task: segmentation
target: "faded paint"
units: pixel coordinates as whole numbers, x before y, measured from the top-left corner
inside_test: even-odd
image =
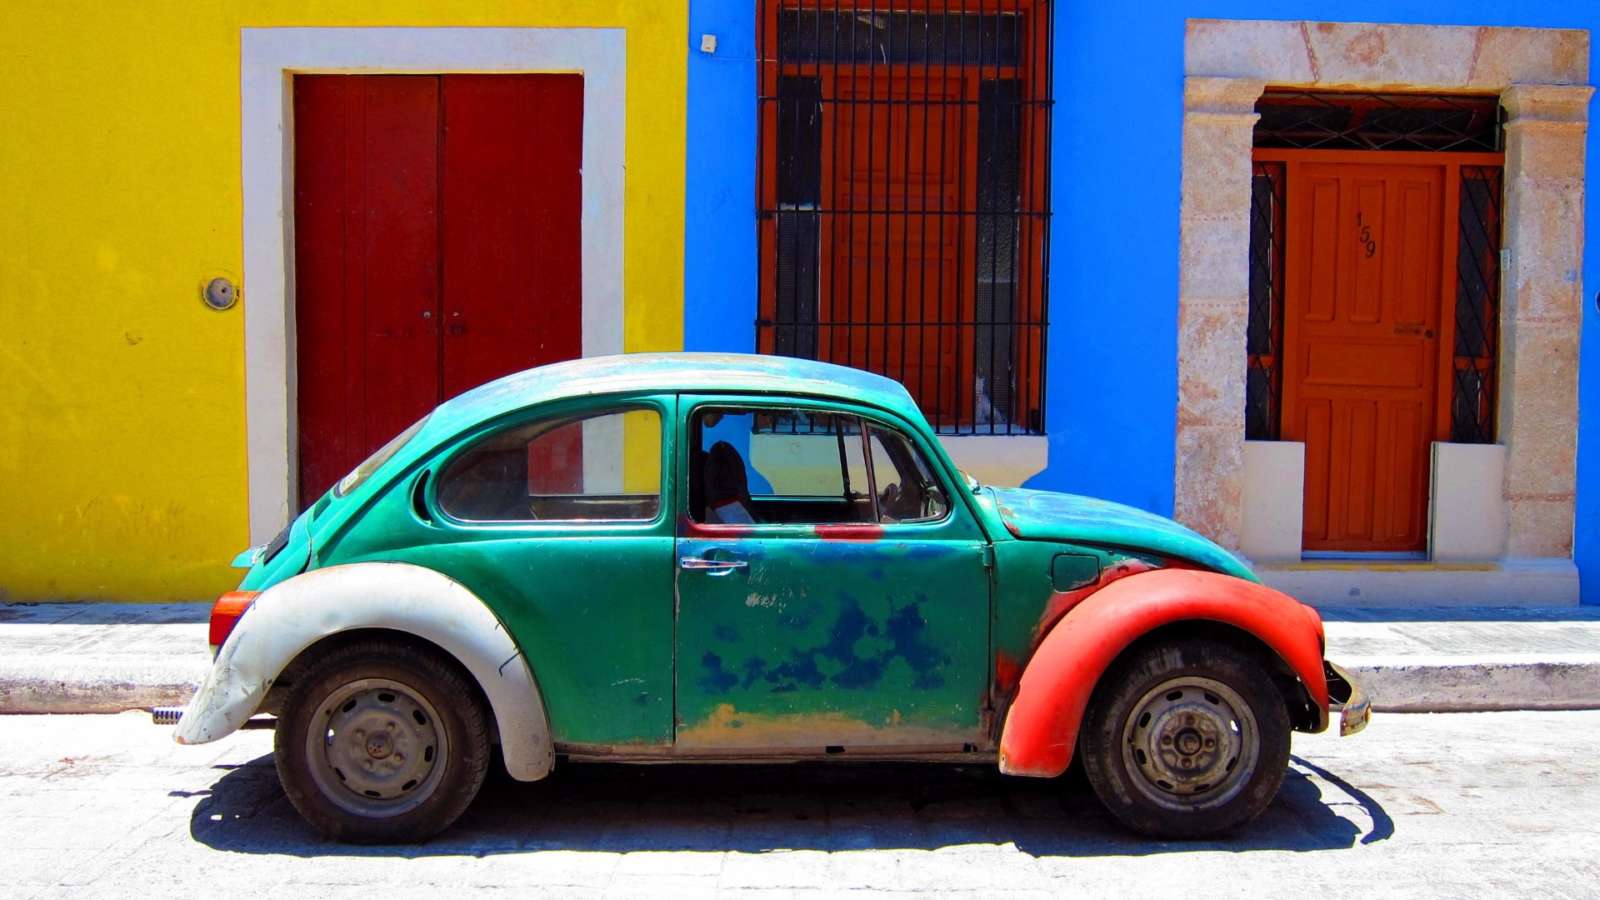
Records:
[[[810,722],[809,743],[813,746],[855,744],[866,737],[854,723],[869,723],[884,733],[879,742],[925,744],[936,735],[940,744],[958,746],[982,741],[982,705],[986,690],[988,593],[981,534],[964,514],[933,526],[887,526],[884,540],[841,540],[818,536],[810,526],[793,527],[790,534],[750,533],[733,539],[681,538],[678,555],[743,560],[748,567],[720,577],[692,571],[678,572],[677,677],[678,746],[716,750],[726,730],[700,727],[725,705],[775,719]],[[743,732],[737,746],[754,748],[762,738]]]
[[[989,488],[1007,528],[1017,538],[1031,540],[1050,540],[1154,551],[1252,581],[1258,580],[1247,565],[1203,536],[1171,520],[1124,505],[1082,496],[1029,489]]]
[[[365,628],[386,629],[407,633],[431,642],[458,661],[474,678],[490,703],[508,773],[520,780],[536,780],[547,774],[553,763],[553,747],[540,691],[515,643],[486,605],[455,581],[424,567],[394,564],[356,564],[315,570],[289,579],[261,593],[223,645],[210,672],[187,707],[174,735],[179,743],[194,744],[212,742],[236,730],[257,711],[276,678],[302,651],[329,634]]]
[[[679,744],[686,747],[760,751],[789,750],[821,754],[830,746],[855,749],[912,748],[935,750],[958,751],[964,746],[964,736],[949,731],[906,725],[898,708],[873,721],[861,720],[836,711],[793,715],[745,711],[729,703],[715,705],[705,718],[678,730]]]

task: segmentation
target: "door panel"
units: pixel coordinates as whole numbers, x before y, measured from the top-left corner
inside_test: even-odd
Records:
[[[867,458],[841,441],[862,441],[860,429],[760,425],[732,434],[729,424],[758,417],[729,413],[702,434],[684,437],[698,452],[679,453],[692,469],[718,473],[717,447],[724,452],[719,483],[735,487],[727,491],[681,481],[677,552],[676,745],[687,751],[822,754],[831,746],[863,751],[959,750],[985,741],[984,697],[988,688],[989,584],[982,534],[961,504],[937,521],[874,523],[874,510],[900,494],[881,476],[876,503]],[[744,524],[701,524],[725,492],[755,508]],[[727,476],[728,449],[743,459],[745,478]],[[808,506],[782,503],[803,494],[816,501]],[[781,522],[770,519],[774,504],[786,507]],[[704,508],[698,515],[689,499],[699,496]],[[714,405],[747,407],[734,399]],[[830,510],[825,495],[844,505]],[[940,484],[942,497],[959,496]],[[825,518],[800,521],[809,513]]]
[[[443,399],[510,372],[581,355],[581,163],[582,75],[295,76],[295,253],[300,505],[308,505],[360,461]]]
[[[437,300],[438,80],[403,76],[298,76],[295,82],[295,236],[297,356],[299,415],[300,504],[307,505],[364,458],[426,412],[438,401]]]
[[[445,147],[442,235],[445,260],[443,396],[447,398],[516,370],[581,356],[581,147],[583,76],[573,75],[450,75],[443,78]]]
[[[1305,550],[1418,551],[1426,549],[1427,485],[1435,416],[1444,198],[1442,166],[1291,164],[1289,182],[1283,439],[1306,442]]]

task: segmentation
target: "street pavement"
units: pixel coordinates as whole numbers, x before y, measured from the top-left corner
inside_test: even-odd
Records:
[[[271,732],[247,730],[215,744],[180,748],[144,715],[0,716],[0,897],[37,897],[441,897],[474,890],[518,897],[811,897],[933,892],[979,897],[1600,897],[1600,766],[1600,711],[1381,715],[1358,737],[1295,735],[1293,766],[1279,800],[1254,824],[1226,841],[1168,843],[1140,839],[1117,828],[1082,784],[1002,778],[984,767],[890,766],[559,766],[550,780],[530,786],[496,778],[453,830],[422,846],[355,848],[325,842],[310,832],[282,797],[271,761]]]

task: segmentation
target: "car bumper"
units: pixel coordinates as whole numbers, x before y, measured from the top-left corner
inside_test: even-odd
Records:
[[[1349,736],[1358,733],[1366,727],[1370,719],[1371,709],[1370,699],[1357,681],[1345,669],[1324,659],[1325,674],[1329,696],[1329,712],[1338,711],[1340,715],[1339,732],[1341,736]]]

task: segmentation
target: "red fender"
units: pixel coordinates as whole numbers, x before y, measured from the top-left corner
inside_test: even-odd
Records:
[[[1072,757],[1079,728],[1093,688],[1112,661],[1135,640],[1161,625],[1184,620],[1205,620],[1232,625],[1252,634],[1274,650],[1299,676],[1326,721],[1328,693],[1323,666],[1323,631],[1318,613],[1279,591],[1231,576],[1194,570],[1163,569],[1123,577],[1088,597],[1068,612],[1043,639],[1024,671],[1003,728],[998,756],[1002,773],[1051,778],[1064,772]]]

